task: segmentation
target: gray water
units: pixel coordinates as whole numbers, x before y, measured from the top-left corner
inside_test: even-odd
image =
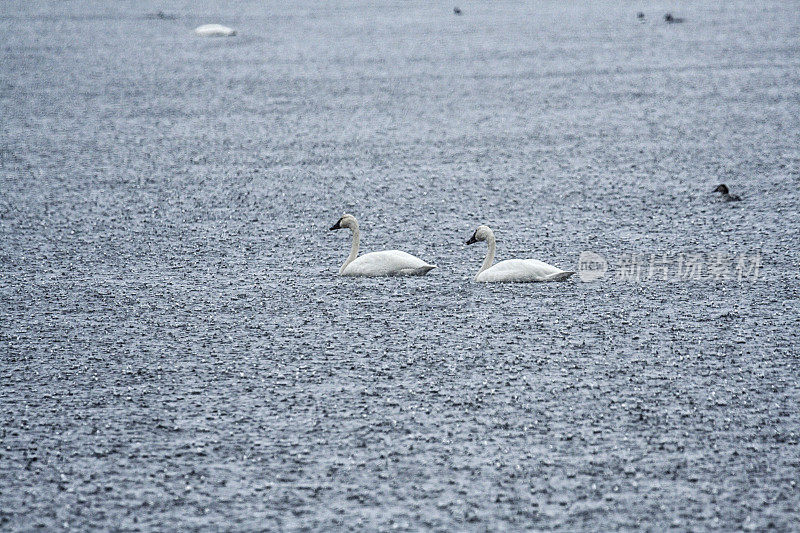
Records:
[[[800,231],[800,5],[796,2],[676,2],[668,8],[686,23],[665,24],[661,2],[459,2],[464,15],[454,16],[451,4],[424,2],[197,3],[3,2],[0,15],[0,530],[114,529],[437,529],[797,529],[799,516],[800,432],[798,365]],[[478,224],[489,224],[498,236],[498,259],[532,257],[574,271],[581,251],[597,252],[610,263],[598,281],[491,286],[472,283],[486,246],[463,244]],[[349,234],[326,231],[346,211],[359,218],[363,251],[399,248],[440,266],[423,278],[346,279],[335,276],[350,247]],[[625,254],[656,257],[721,253],[731,259],[728,276],[621,278]],[[202,23],[227,23],[239,32],[233,39],[202,39],[191,32]],[[760,257],[761,270],[739,280],[735,257]],[[723,181],[744,200],[728,204],[709,192]]]

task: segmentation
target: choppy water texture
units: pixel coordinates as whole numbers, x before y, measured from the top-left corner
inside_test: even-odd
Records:
[[[687,22],[666,25],[662,5],[633,2],[462,2],[457,17],[451,4],[423,2],[223,3],[87,2],[6,2],[0,5],[0,323],[0,529],[484,529],[796,528],[800,517],[800,386],[798,382],[798,265],[800,261],[800,5],[796,2],[676,2],[669,10]],[[573,269],[582,250],[594,250],[612,263],[598,282],[491,286],[472,284],[486,247],[463,245],[480,222],[491,225],[498,236],[498,259],[532,257]],[[614,266],[624,254],[713,254],[762,254],[759,279],[621,280]],[[349,235],[326,230],[346,210],[360,218],[364,251],[399,247],[441,267],[419,279],[342,279],[334,275],[349,250]],[[239,31],[234,39],[199,39],[191,30],[203,23],[222,23]],[[722,203],[709,191],[723,181],[744,198],[739,204]]]

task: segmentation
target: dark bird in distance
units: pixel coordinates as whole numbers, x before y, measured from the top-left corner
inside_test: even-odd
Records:
[[[683,23],[685,19],[681,17],[675,17],[670,13],[668,13],[663,16],[666,23]]]
[[[722,199],[727,202],[734,201],[741,201],[741,197],[737,195],[731,195],[728,188],[725,184],[720,184],[715,188],[713,192],[718,192],[722,194]]]
[[[456,15],[460,15],[462,14],[462,10],[458,7],[457,6],[453,8],[453,13]]]
[[[160,10],[157,12],[148,14],[145,18],[152,20],[176,20],[177,18],[175,15],[166,13]]]

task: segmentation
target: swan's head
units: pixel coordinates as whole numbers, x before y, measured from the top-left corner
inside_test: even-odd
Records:
[[[344,214],[331,228],[330,226],[329,230],[336,230],[348,228],[352,229],[356,227],[357,223],[355,217],[349,214]]]
[[[715,188],[713,192],[719,192],[723,194],[729,194],[729,190],[727,186],[724,184],[720,184]]]
[[[472,244],[481,241],[486,241],[490,235],[493,235],[492,231],[488,226],[480,225],[475,231],[470,239],[465,244]]]

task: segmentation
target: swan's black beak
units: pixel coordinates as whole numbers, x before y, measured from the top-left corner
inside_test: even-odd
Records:
[[[466,243],[468,245],[478,242],[476,238],[476,233],[473,233],[473,234],[471,237]]]
[[[333,226],[329,228],[329,232],[331,230],[335,230],[342,229],[341,225],[340,224],[342,219],[339,219]]]

